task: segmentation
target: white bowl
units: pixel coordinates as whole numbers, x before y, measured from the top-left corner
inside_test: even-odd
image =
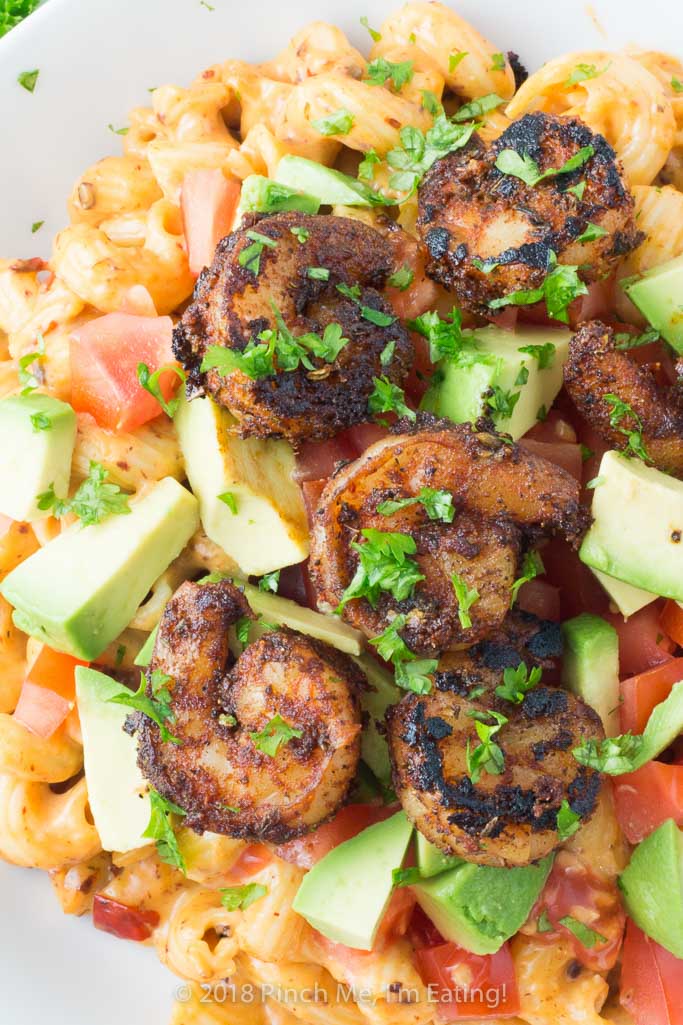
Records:
[[[358,20],[364,14],[374,26],[400,4],[381,0],[301,0],[289,5],[279,0],[211,0],[212,11],[196,0],[52,0],[0,42],[0,122],[3,132],[0,185],[3,209],[0,224],[0,257],[48,256],[52,235],[65,224],[65,200],[77,175],[96,158],[120,151],[120,140],[107,126],[125,124],[128,108],[148,103],[148,89],[169,82],[186,85],[204,66],[233,56],[256,61],[270,57],[307,21],[324,19],[342,26],[361,49],[367,48],[368,37]],[[0,862],[0,1019],[8,1025],[33,1025],[40,1020],[55,1025],[165,1025],[178,980],[159,965],[153,952],[95,931],[89,918],[80,921],[62,916],[45,873],[15,869]],[[522,0],[463,0],[454,6],[504,50],[514,50],[531,71],[556,54],[578,49],[602,49],[631,43],[666,50],[683,50],[683,7],[668,0],[650,0],[645,7],[634,0],[597,0],[594,6],[570,0]],[[37,88],[32,95],[17,85],[17,74],[32,68],[41,69]],[[45,227],[32,236],[31,224],[44,219]]]

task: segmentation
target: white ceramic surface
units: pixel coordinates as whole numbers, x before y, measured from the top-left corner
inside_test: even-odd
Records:
[[[357,20],[365,13],[373,26],[399,4],[384,0],[245,0],[211,0],[213,11],[194,0],[52,0],[0,42],[0,198],[0,255],[21,257],[48,255],[51,237],[65,222],[65,200],[78,173],[99,156],[120,151],[120,139],[108,130],[107,124],[124,125],[128,108],[148,102],[147,88],[170,82],[186,84],[202,67],[227,58],[262,59],[275,53],[295,30],[312,19],[326,19],[346,29],[359,47],[366,47],[369,39]],[[88,921],[62,917],[45,874],[0,865],[0,1025],[165,1025],[177,980],[158,964],[152,952],[97,932]],[[560,52],[632,43],[683,53],[683,6],[673,0],[597,0],[592,6],[568,0],[460,0],[454,6],[492,38],[502,50],[516,50],[530,70]],[[39,67],[39,83],[33,95],[16,85],[17,73]],[[31,223],[45,219],[45,226],[32,237]]]

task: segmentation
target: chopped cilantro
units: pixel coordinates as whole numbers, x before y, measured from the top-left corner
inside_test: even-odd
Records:
[[[676,94],[683,93],[683,83],[675,75],[671,79],[670,84],[672,89]]]
[[[373,390],[368,399],[368,411],[373,414],[388,412],[393,412],[400,416],[404,416],[411,420],[416,420],[416,413],[406,403],[403,389],[389,380],[385,375],[373,378]]]
[[[526,364],[522,364],[518,373],[517,377],[515,381],[515,386],[524,386],[528,382],[529,376],[529,371]]]
[[[410,60],[394,63],[381,57],[368,64],[367,76],[364,81],[373,86],[382,86],[390,79],[397,91],[412,80],[414,73],[414,62]]]
[[[616,349],[624,351],[639,347],[659,340],[660,334],[656,329],[651,328],[635,336],[628,332],[620,332],[615,334],[614,339]]]
[[[495,692],[498,697],[514,704],[521,704],[527,692],[534,688],[541,680],[542,672],[539,667],[533,667],[531,670],[521,661],[517,668],[505,667],[503,675],[503,684],[496,687]]]
[[[475,124],[460,125],[449,119],[443,114],[439,114],[430,129],[425,133],[413,126],[404,126],[400,132],[401,146],[390,150],[386,158],[389,165],[394,171],[389,180],[390,187],[399,191],[412,194],[422,177],[438,159],[466,145],[475,129]]]
[[[220,896],[222,905],[229,911],[245,910],[268,893],[268,889],[265,885],[257,883],[249,883],[243,885],[224,888],[219,889]]]
[[[151,807],[150,819],[143,836],[155,840],[158,855],[161,860],[186,874],[186,865],[177,841],[172,823],[169,818],[170,815],[186,816],[186,812],[177,805],[165,798],[154,789],[150,788],[149,795]]]
[[[364,156],[358,167],[358,178],[364,182],[369,182],[373,181],[374,177],[375,166],[381,162],[381,158],[374,149],[370,149]]]
[[[493,775],[501,775],[504,770],[504,755],[498,744],[494,742],[493,738],[508,721],[505,716],[492,710],[484,712],[471,711],[466,713],[475,720],[475,727],[480,743],[472,749],[469,738],[466,747],[466,762],[468,774],[473,784],[477,784],[483,771]],[[492,723],[485,720],[492,719]]]
[[[587,183],[584,179],[575,185],[566,189],[565,192],[574,195],[578,201],[581,201],[583,198]]]
[[[604,395],[604,399],[610,407],[610,426],[627,438],[627,451],[646,462],[652,462],[643,444],[642,429],[642,420],[629,404],[622,401],[617,395],[609,393]],[[634,426],[629,428],[623,424],[624,419],[630,420]]]
[[[503,53],[500,52],[492,54],[492,64],[490,70],[497,71],[504,71],[506,66],[506,62],[505,57]]]
[[[438,520],[449,524],[454,520],[455,511],[453,504],[452,494],[444,490],[435,489],[428,487],[422,487],[417,496],[396,500],[389,500],[381,502],[377,507],[377,512],[385,516],[391,515],[407,507],[418,504],[423,506],[430,520]]]
[[[597,487],[604,483],[605,479],[604,475],[598,475],[586,483],[585,487],[589,490],[593,490]]]
[[[390,365],[394,356],[397,341],[393,340],[387,343],[380,355],[380,363],[382,367],[386,367]]]
[[[545,300],[548,315],[564,323],[569,323],[567,309],[571,302],[579,296],[587,294],[588,290],[585,284],[577,275],[578,266],[558,264],[555,254],[551,252],[550,270],[540,287],[532,290],[521,290],[489,302],[489,308],[498,309],[508,305],[529,305]]]
[[[218,715],[218,720],[219,725],[227,728],[231,728],[237,725],[237,720],[235,716],[231,714],[227,713],[222,713]]]
[[[468,51],[457,51],[449,54],[448,62],[449,72],[453,73],[457,67],[464,59],[468,55]]]
[[[552,343],[548,342],[540,345],[534,344],[526,345],[518,348],[518,351],[529,355],[537,361],[539,370],[550,369],[554,362],[556,351],[556,346]]]
[[[307,270],[307,277],[312,280],[328,281],[330,277],[330,272],[328,268],[322,267],[309,267]]]
[[[410,287],[414,279],[414,273],[412,269],[404,264],[389,277],[387,283],[391,286],[403,291]]]
[[[469,629],[472,625],[472,621],[468,611],[476,602],[479,598],[479,592],[475,589],[470,589],[464,579],[455,572],[451,574],[451,580],[458,604],[458,615],[460,624],[463,629]]]
[[[594,452],[587,446],[583,443],[580,443],[580,449],[582,462],[585,462],[593,456]]]
[[[257,749],[271,758],[275,757],[282,746],[288,744],[291,740],[299,738],[303,735],[303,730],[291,726],[277,713],[265,726],[261,731],[251,732],[249,735]]]
[[[443,107],[436,95],[432,90],[421,90],[422,101],[421,104],[424,109],[435,118],[444,112]]]
[[[49,415],[43,412],[38,412],[30,415],[30,421],[35,433],[51,429],[52,425],[52,420]]]
[[[294,235],[297,240],[300,244],[304,244],[309,239],[310,235],[310,231],[302,226],[291,226],[290,229],[290,233]]]
[[[522,154],[513,149],[504,149],[499,153],[495,163],[496,168],[504,174],[510,175],[518,178],[531,187],[550,178],[569,173],[584,165],[594,154],[595,150],[591,144],[580,149],[559,168],[551,168],[542,172],[534,159],[526,153]]]
[[[40,72],[38,68],[33,70],[20,72],[17,77],[17,81],[20,86],[30,93],[34,93]]]
[[[113,123],[108,123],[107,128],[114,134],[122,136],[128,134],[129,130],[129,126],[125,126],[118,128],[114,127]]]
[[[354,576],[344,593],[336,610],[338,614],[350,599],[365,597],[374,608],[382,592],[389,592],[397,602],[411,597],[416,584],[424,578],[417,563],[411,557],[418,549],[412,536],[399,533],[383,532],[370,527],[361,531],[365,543],[353,541],[350,547],[359,554],[359,563]]]
[[[42,0],[5,0],[0,6],[0,37],[2,37],[29,15],[39,6]]]
[[[454,122],[464,122],[476,118],[480,118],[491,111],[495,109],[506,101],[495,93],[491,93],[472,100],[462,106],[453,117]]]
[[[242,616],[235,622],[235,631],[237,639],[243,651],[249,645],[249,638],[250,628],[252,621],[249,616]]]
[[[567,88],[584,81],[593,79],[604,73],[610,64],[599,70],[596,65],[585,63],[578,63],[573,70],[564,83],[564,87]]]
[[[18,362],[18,376],[19,382],[22,386],[21,396],[29,394],[41,385],[42,381],[42,369],[39,364],[35,369],[39,371],[41,377],[34,371],[28,369],[42,359],[45,353],[45,343],[42,335],[38,335],[38,349],[34,351],[27,353],[21,357]]]
[[[179,745],[183,742],[171,733],[166,723],[175,723],[175,715],[171,706],[172,695],[167,686],[172,678],[156,669],[151,675],[149,685],[147,680],[142,672],[138,691],[118,694],[108,699],[109,702],[129,707],[145,715],[158,725],[162,741]]]
[[[368,17],[363,15],[359,20],[361,25],[366,28],[374,42],[380,41],[382,37],[380,33],[372,28],[369,24]]]
[[[237,499],[234,493],[230,491],[227,491],[217,495],[218,500],[227,506],[233,515],[237,515],[238,511]]]
[[[547,418],[548,410],[545,404],[542,404],[538,409],[536,415],[536,419],[540,422],[544,422]]]
[[[572,810],[567,800],[563,799],[561,806],[557,813],[556,822],[558,834],[561,841],[565,841],[575,833],[580,828],[580,816]]]
[[[579,941],[583,946],[590,949],[599,944],[607,942],[607,938],[571,916],[565,916],[559,920],[559,924],[563,926],[571,932]]]
[[[117,484],[107,483],[108,471],[100,464],[91,460],[88,476],[80,485],[72,499],[61,500],[56,497],[53,485],[45,492],[37,496],[38,508],[43,511],[50,510],[53,516],[60,518],[71,512],[81,520],[83,526],[97,524],[111,515],[130,514],[129,496],[123,493]]]
[[[117,647],[115,657],[115,666],[120,667],[124,660],[126,653],[127,649],[125,645],[119,644]]]
[[[312,127],[322,135],[327,136],[347,135],[352,129],[354,122],[354,116],[348,109],[342,108],[337,111],[325,117],[314,119],[311,122]]]
[[[574,757],[580,764],[609,775],[619,775],[633,771],[638,767],[644,743],[643,736],[628,733],[613,737],[609,737],[601,741],[597,741],[593,739],[585,740],[578,747],[573,750]]]
[[[38,232],[45,222],[44,220],[40,220],[32,223],[31,228],[31,233],[34,234]]]
[[[392,883],[394,887],[401,887],[415,884],[420,882],[422,878],[420,871],[417,867],[412,866],[404,868],[397,868],[392,870]]]
[[[525,552],[523,557],[521,573],[520,577],[515,580],[511,589],[511,595],[510,608],[514,605],[518,597],[520,588],[525,584],[545,572],[545,569],[540,554],[536,551]]]
[[[592,222],[589,222],[582,234],[577,237],[576,241],[579,243],[588,243],[599,239],[607,235],[607,231],[603,227]]]
[[[405,643],[398,632],[406,626],[407,618],[403,613],[395,616],[382,634],[370,639],[370,643],[377,648],[378,653],[383,660],[393,662],[395,670],[395,682],[400,688],[420,694],[430,693],[432,686],[430,675],[437,669],[438,661],[430,659],[419,659]]]
[[[165,413],[172,419],[176,415],[180,402],[179,396],[166,400],[160,386],[160,379],[163,374],[173,373],[179,378],[180,382],[184,384],[186,380],[186,372],[176,364],[165,364],[152,373],[146,363],[142,362],[137,364],[137,375],[138,381],[142,388],[155,398]]]
[[[259,580],[258,585],[259,591],[277,593],[279,585],[280,575],[281,570],[277,570],[264,574]]]
[[[494,420],[503,419],[509,419],[512,415],[515,407],[520,397],[521,392],[505,391],[497,385],[493,385],[490,390],[491,394],[486,397],[486,404],[492,412]]]

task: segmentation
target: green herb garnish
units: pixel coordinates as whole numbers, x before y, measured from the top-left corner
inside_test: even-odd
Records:
[[[322,135],[326,136],[347,135],[352,129],[354,122],[354,116],[348,109],[342,108],[337,111],[327,116],[311,120],[312,127]]]
[[[438,520],[445,523],[450,523],[454,520],[455,511],[453,504],[452,494],[444,490],[422,487],[417,496],[396,500],[387,500],[382,502],[377,506],[377,510],[381,515],[388,516],[410,506],[418,504],[423,506],[430,520]]]
[[[174,397],[167,401],[164,397],[160,385],[161,375],[165,373],[174,373],[183,385],[186,380],[186,372],[176,364],[165,364],[152,373],[146,363],[140,362],[137,366],[137,375],[138,381],[142,388],[155,398],[165,413],[172,419],[176,415],[180,402],[180,397]]]
[[[416,543],[411,536],[399,533],[383,532],[370,527],[361,531],[365,543],[353,541],[350,547],[359,554],[359,562],[354,577],[344,592],[336,612],[340,612],[349,600],[362,597],[367,599],[374,608],[382,592],[389,592],[396,601],[402,601],[412,596],[415,585],[425,577],[412,557],[417,551]]]
[[[186,875],[186,865],[178,844],[172,823],[169,817],[171,815],[186,816],[186,811],[164,797],[151,787],[149,793],[151,808],[150,819],[143,836],[154,840],[159,858],[164,862],[178,869]]]
[[[522,154],[513,149],[504,149],[499,153],[495,162],[496,168],[504,174],[516,177],[532,188],[547,179],[570,173],[582,166],[594,155],[596,149],[591,145],[587,145],[579,150],[559,168],[551,168],[542,172],[534,159],[526,153]]]
[[[641,419],[631,406],[620,399],[617,395],[609,393],[604,395],[604,400],[610,407],[610,426],[627,438],[627,451],[646,462],[652,462],[644,446],[642,433],[643,427]],[[634,427],[624,426],[624,419],[632,421]]]
[[[268,889],[265,885],[257,883],[251,883],[243,885],[219,889],[220,896],[222,905],[229,911],[245,910],[268,893]]]
[[[504,770],[504,754],[493,738],[508,721],[505,716],[492,710],[484,712],[471,711],[466,713],[475,720],[475,727],[480,743],[472,749],[469,738],[466,747],[466,762],[468,774],[473,784],[477,784],[483,771],[493,775],[501,775]],[[494,722],[486,722],[487,719]]]
[[[134,692],[118,694],[107,699],[111,703],[123,705],[140,712],[156,723],[159,728],[162,742],[169,742],[179,746],[183,742],[170,732],[167,723],[173,724],[176,718],[171,705],[172,697],[167,685],[173,679],[159,670],[155,670],[150,677],[149,686],[150,695],[148,695],[148,681],[142,673],[138,690]]]
[[[53,516],[60,518],[71,512],[81,520],[83,526],[97,524],[111,515],[125,515],[130,513],[129,496],[123,493],[118,485],[106,482],[109,474],[101,464],[91,461],[88,476],[80,485],[72,499],[60,500],[55,494],[53,484],[45,492],[37,496],[38,508],[44,511],[50,510]]]
[[[249,736],[258,750],[272,758],[276,756],[282,746],[288,744],[291,740],[299,738],[303,735],[303,730],[291,726],[277,713],[265,726],[261,731],[250,732]]]
[[[561,841],[565,841],[575,833],[580,828],[580,816],[572,810],[567,800],[564,798],[558,811],[556,821],[558,834]]]
[[[476,602],[480,597],[479,592],[475,589],[470,589],[464,579],[455,572],[451,574],[451,581],[458,604],[458,615],[460,624],[463,629],[469,629],[472,625],[472,621],[468,611]]]
[[[381,57],[370,62],[367,69],[367,76],[363,81],[374,86],[382,86],[390,79],[397,91],[412,80],[414,73],[414,62],[410,60],[395,63]]]
[[[521,661],[517,668],[508,667],[504,669],[503,678],[503,684],[496,687],[495,694],[499,697],[514,704],[520,704],[528,692],[539,684],[543,672],[538,666],[530,669]]]

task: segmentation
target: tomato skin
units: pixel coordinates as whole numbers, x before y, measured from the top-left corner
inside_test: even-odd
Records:
[[[620,685],[621,700],[620,711],[620,723],[622,732],[642,733],[655,706],[667,698],[674,684],[683,679],[683,658],[675,658],[647,671],[622,681]]]
[[[173,323],[170,317],[137,316],[125,313],[110,313],[88,322],[72,334],[70,345],[72,385],[71,403],[77,412],[92,414],[99,426],[118,432],[130,431],[162,414],[162,409],[156,399],[140,386],[137,376],[137,367],[140,362],[146,363],[152,373],[165,364],[174,363],[172,340]],[[162,375],[159,383],[164,398],[169,400],[178,385],[178,377],[171,371]]]
[[[78,739],[80,732],[80,724],[78,708],[75,702],[75,669],[79,666],[88,667],[90,663],[74,658],[67,654],[55,651],[43,644],[39,652],[27,672],[26,681],[38,688],[47,689],[67,702],[69,707],[66,717],[68,730]]]
[[[683,1025],[683,962],[649,938],[630,919],[627,924],[622,960],[620,991],[620,1003],[632,1017],[635,1025]]]
[[[561,618],[560,605],[560,591],[545,579],[536,578],[523,584],[519,591],[517,605],[522,610],[533,614],[542,619],[559,622]]]
[[[271,850],[263,844],[257,843],[251,843],[241,851],[237,859],[226,874],[227,885],[237,885],[259,872],[273,861],[273,856]]]
[[[212,263],[217,245],[231,231],[241,192],[240,182],[227,180],[220,169],[199,169],[187,173],[184,177],[181,192],[181,209],[190,270],[195,276]]]
[[[614,967],[620,951],[625,923],[625,915],[616,884],[597,875],[567,852],[559,852],[544,888],[530,916],[530,921],[535,921],[544,910],[554,929],[534,935],[540,942],[555,943],[559,936],[570,940],[577,960],[592,971],[604,972]],[[575,911],[582,908],[590,913],[591,928],[605,937],[605,942],[598,943],[592,948],[584,947],[572,932],[559,923],[566,916],[581,918]]]
[[[616,813],[621,828],[630,844],[637,844],[670,818],[673,818],[677,825],[683,826],[683,765],[651,761],[636,771],[612,779]]]
[[[660,624],[664,632],[681,647],[683,647],[683,610],[676,601],[667,600],[662,611],[660,618]]]
[[[129,906],[99,893],[94,896],[92,917],[94,926],[103,931],[111,933],[119,938],[142,942],[150,938],[153,930],[159,924],[160,918],[158,912]]]
[[[626,620],[619,614],[606,613],[605,617],[615,628],[619,636],[619,660],[621,674],[636,675],[660,664],[671,660],[675,643],[662,634],[659,619],[661,608],[661,602],[654,602],[637,612]]]
[[[309,833],[288,842],[276,848],[276,856],[308,870],[338,845],[352,838],[369,826],[388,818],[395,812],[395,808],[365,804],[351,804],[344,807],[328,822]]]
[[[325,480],[331,476],[340,462],[348,461],[354,459],[358,452],[350,439],[341,434],[332,439],[321,442],[309,441],[302,444],[297,452],[294,479],[299,483],[312,481]]]
[[[14,713],[14,718],[20,722],[31,732],[44,739],[51,737],[67,718],[73,706],[73,702],[68,701],[52,690],[48,688],[38,686],[25,679]]]
[[[437,1016],[439,1021],[448,1022],[472,1018],[483,1019],[492,1018],[499,1019],[516,1015],[521,1010],[512,957],[507,943],[494,955],[475,955],[452,943],[444,943],[434,947],[428,947],[416,950],[414,955],[417,968],[424,984],[429,987],[430,998],[438,1000]]]

